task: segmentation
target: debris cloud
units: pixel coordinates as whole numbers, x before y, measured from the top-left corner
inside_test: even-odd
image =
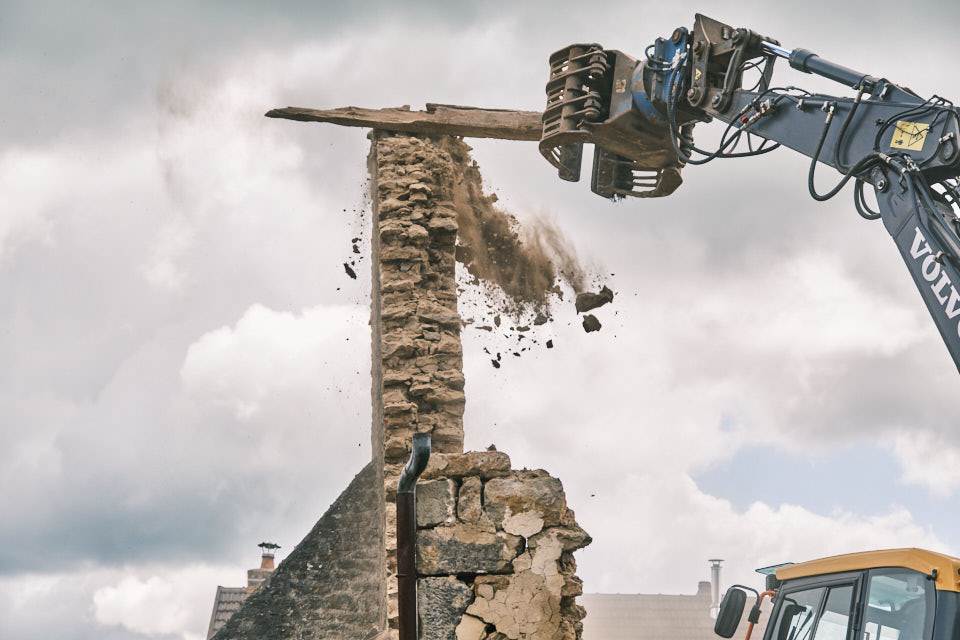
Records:
[[[447,148],[459,171],[454,189],[454,202],[459,230],[458,259],[474,278],[497,285],[516,306],[515,312],[532,308],[539,314],[548,307],[548,297],[559,290],[558,283],[563,281],[579,294],[584,288],[585,273],[572,246],[554,224],[544,218],[535,218],[522,229],[514,215],[495,205],[497,196],[484,194],[482,179],[477,165],[469,156],[470,147],[458,139],[448,139]]]

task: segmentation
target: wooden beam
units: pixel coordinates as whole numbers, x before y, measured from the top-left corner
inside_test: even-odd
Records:
[[[266,117],[315,122],[325,122],[345,126],[361,127],[401,132],[528,141],[540,141],[542,125],[540,112],[490,109],[428,103],[426,111],[411,111],[409,107],[378,109],[370,109],[350,106],[326,110],[292,107],[274,109],[266,113]]]

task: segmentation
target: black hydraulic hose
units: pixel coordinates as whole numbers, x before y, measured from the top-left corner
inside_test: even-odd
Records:
[[[733,152],[725,154],[719,157],[726,158],[731,158],[752,157],[769,153],[778,149],[781,147],[781,143],[776,143],[769,147],[761,146],[755,150],[751,150],[747,152]]]
[[[411,455],[399,478],[397,490],[397,528],[396,532],[398,597],[398,622],[399,640],[418,640],[419,632],[418,626],[419,622],[417,599],[416,537],[416,482],[428,463],[431,450],[431,435],[426,433],[416,433],[413,437]]]
[[[855,175],[868,168],[877,162],[877,156],[875,152],[865,156],[852,166],[836,186],[825,194],[817,193],[815,185],[815,175],[816,165],[819,159],[833,120],[833,112],[830,110],[815,151],[812,157],[808,175],[808,190],[811,196],[818,201],[826,201],[837,195]]]
[[[855,100],[849,111],[843,121],[834,149],[834,164],[841,173],[849,173],[849,168],[843,162],[841,158],[841,148],[848,129],[861,103],[865,89],[862,84],[859,89]]]
[[[855,181],[854,194],[854,200],[856,209],[859,215],[865,219],[870,220],[876,220],[881,218],[881,213],[877,211],[872,210],[866,202],[864,192],[865,182],[859,178]]]

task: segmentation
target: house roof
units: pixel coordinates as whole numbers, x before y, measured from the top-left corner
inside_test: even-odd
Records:
[[[583,640],[719,640],[714,633],[715,620],[711,614],[711,591],[709,582],[701,582],[696,595],[636,594],[584,594],[577,599],[586,610],[586,616],[583,621]],[[762,638],[770,610],[770,602],[765,600],[760,621],[754,632],[753,638]],[[740,638],[744,637],[748,623],[744,615],[735,637]]]
[[[235,612],[239,610],[243,602],[249,594],[248,590],[242,587],[228,587],[218,586],[216,593],[207,636],[209,640],[227,621]]]
[[[696,595],[632,594],[585,594],[578,599],[588,612],[584,622],[584,640],[716,640],[713,630],[714,622],[710,615],[711,598],[707,582],[707,589],[703,589]]]
[[[239,609],[215,635],[216,640],[289,640],[295,638],[364,638],[379,629],[380,621],[386,617],[382,560],[383,492],[382,467],[371,461],[351,482],[303,539],[277,567],[266,582],[251,592]]]

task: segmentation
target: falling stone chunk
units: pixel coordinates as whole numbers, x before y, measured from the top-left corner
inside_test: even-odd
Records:
[[[343,265],[346,273],[350,278],[354,279],[358,278],[356,273],[349,263],[344,263]]]
[[[584,316],[582,325],[584,329],[587,333],[598,331],[600,330],[602,326],[599,320],[592,314],[588,314]]]
[[[614,297],[614,292],[604,285],[599,293],[585,292],[578,295],[575,302],[576,312],[583,313],[598,308],[613,301]]]

